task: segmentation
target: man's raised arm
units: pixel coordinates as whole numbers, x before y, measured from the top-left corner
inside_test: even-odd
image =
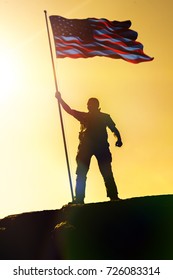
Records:
[[[72,115],[73,114],[73,110],[69,107],[69,105],[65,103],[65,102],[62,98],[60,92],[57,91],[55,94],[55,96],[58,100],[62,106],[63,108],[67,113]]]

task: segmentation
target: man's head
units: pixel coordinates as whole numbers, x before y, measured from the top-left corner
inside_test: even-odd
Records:
[[[90,98],[87,103],[87,107],[89,111],[90,112],[94,112],[99,111],[99,102],[97,98]]]

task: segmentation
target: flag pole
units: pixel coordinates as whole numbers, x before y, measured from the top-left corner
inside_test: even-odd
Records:
[[[72,182],[70,168],[68,154],[67,150],[67,146],[66,142],[65,133],[62,114],[60,102],[58,99],[58,104],[59,114],[61,126],[63,140],[65,153],[67,168],[69,180],[70,187],[72,199],[72,203],[74,201],[74,197],[73,190]],[[49,29],[47,16],[47,12],[48,11],[44,10],[46,23],[48,38],[50,50],[52,64],[54,79],[56,91],[58,91],[58,86],[56,74],[55,65],[53,57],[52,47],[51,42]]]

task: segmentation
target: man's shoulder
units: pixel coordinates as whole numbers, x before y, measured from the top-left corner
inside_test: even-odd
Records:
[[[102,118],[108,127],[114,129],[112,128],[116,125],[115,124],[110,115],[106,113],[102,113],[101,111],[102,117]]]
[[[75,114],[79,114],[84,115],[89,114],[87,112],[77,111],[79,110],[72,109],[73,113]]]
[[[74,110],[72,110],[72,114],[77,120],[82,121],[87,115],[87,113],[85,112]]]
[[[102,112],[100,112],[101,116],[104,118],[110,118],[110,115],[106,113]]]

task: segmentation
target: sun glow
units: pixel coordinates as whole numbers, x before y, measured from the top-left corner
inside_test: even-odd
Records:
[[[0,86],[0,99],[1,101],[9,97],[17,88],[20,83],[22,78],[22,74],[21,63],[18,56],[13,52],[10,52],[12,53],[2,50],[1,49],[0,56],[0,81],[1,79]]]

